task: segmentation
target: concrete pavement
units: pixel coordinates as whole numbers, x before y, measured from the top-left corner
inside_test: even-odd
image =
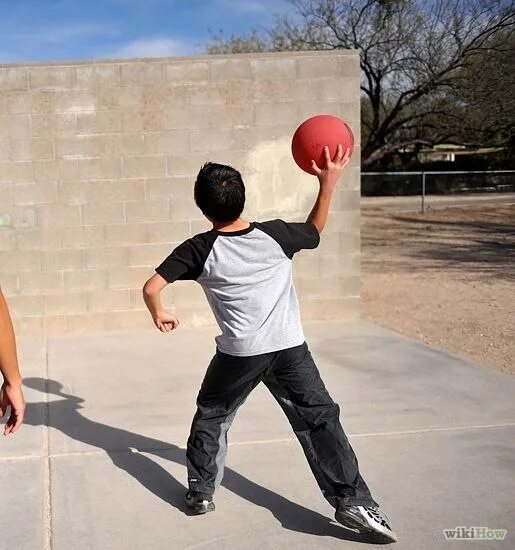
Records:
[[[184,447],[194,409],[194,399],[213,348],[214,329],[195,329],[164,335],[157,332],[26,338],[19,341],[28,402],[27,423],[16,436],[0,440],[0,548],[22,550],[185,549],[373,548],[333,522],[331,509],[321,495],[282,412],[264,388],[258,387],[239,412],[230,433],[230,447],[224,484],[216,496],[217,512],[201,517],[186,516],[182,501],[185,488]],[[457,548],[461,543],[444,540],[443,529],[477,526],[509,530],[505,542],[472,541],[471,548],[513,548],[515,523],[515,379],[419,344],[364,322],[310,324],[306,326],[307,340],[331,394],[341,404],[343,424],[358,455],[364,477],[389,516],[400,539],[395,548],[413,550]]]

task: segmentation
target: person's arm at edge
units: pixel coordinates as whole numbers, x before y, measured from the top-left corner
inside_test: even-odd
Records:
[[[9,406],[11,407],[11,413],[4,427],[4,435],[9,435],[15,433],[19,428],[23,421],[25,409],[25,403],[22,388],[22,380],[18,365],[15,335],[8,307],[2,292],[0,289],[0,371],[4,380],[0,390],[0,418],[5,415]]]
[[[164,310],[161,301],[160,293],[169,283],[160,275],[156,273],[149,279],[147,281],[143,287],[143,299],[151,315],[155,325],[161,332],[170,332],[176,328],[180,324],[177,318]]]
[[[320,187],[315,204],[306,221],[313,224],[320,234],[323,230],[326,224],[331,200],[334,189],[344,169],[347,165],[350,159],[350,149],[347,149],[344,155],[342,145],[339,145],[336,153],[334,159],[331,160],[328,147],[324,147],[326,166],[321,168],[317,166],[316,162],[312,159],[312,166],[320,183]]]

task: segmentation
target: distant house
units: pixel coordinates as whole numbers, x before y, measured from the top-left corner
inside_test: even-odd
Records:
[[[419,154],[419,160],[424,163],[429,162],[443,161],[450,162],[455,162],[457,156],[468,157],[473,157],[486,155],[502,151],[502,148],[496,147],[471,149],[461,145],[447,144],[439,144],[431,148],[423,149]]]

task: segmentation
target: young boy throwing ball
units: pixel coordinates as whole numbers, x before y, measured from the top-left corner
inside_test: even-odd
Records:
[[[208,368],[197,399],[197,408],[187,445],[188,490],[186,497],[187,506],[199,514],[214,510],[213,493],[221,482],[227,446],[227,433],[238,408],[261,381],[265,384],[283,409],[304,451],[315,478],[325,497],[336,510],[335,517],[343,525],[384,542],[396,541],[385,515],[380,511],[359,471],[356,457],[339,421],[339,408],[328,393],[306,344],[300,319],[298,302],[292,280],[292,258],[296,252],[317,247],[327,219],[330,202],[336,184],[350,157],[340,145],[333,160],[325,147],[326,167],[320,168],[312,161],[321,187],[315,204],[305,223],[288,223],[279,219],[263,222],[248,222],[240,217],[245,204],[245,189],[239,172],[229,166],[206,163],[198,174],[194,190],[195,202],[213,226],[211,230],[194,236],[181,244],[156,269],[156,274],[147,281],[143,290],[145,302],[158,329],[166,333],[177,328],[179,321],[162,307],[159,294],[166,285],[177,280],[195,280],[202,285],[221,331],[216,340],[217,350]]]

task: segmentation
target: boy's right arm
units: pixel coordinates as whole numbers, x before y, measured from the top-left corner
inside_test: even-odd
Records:
[[[160,294],[168,283],[162,276],[156,273],[145,284],[143,288],[143,298],[157,328],[162,332],[170,332],[176,328],[180,324],[177,318],[164,310],[161,303]]]
[[[324,146],[325,163],[325,167],[318,167],[315,161],[312,159],[312,167],[316,174],[320,184],[319,192],[314,206],[306,221],[314,224],[320,234],[323,230],[326,223],[333,192],[336,185],[344,169],[350,161],[350,149],[347,149],[344,154],[342,145],[339,144],[334,159],[330,159],[329,148]]]

